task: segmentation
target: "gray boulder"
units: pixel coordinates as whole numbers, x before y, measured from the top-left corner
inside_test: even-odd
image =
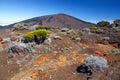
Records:
[[[47,38],[44,42],[45,45],[50,45],[52,41],[51,42],[51,38]]]
[[[14,54],[25,53],[33,53],[34,51],[31,46],[32,45],[28,44],[17,42],[13,42],[10,46],[9,44],[8,51],[8,55],[10,55],[10,56]]]
[[[112,30],[116,31],[120,31],[120,27],[113,27]]]
[[[11,42],[11,39],[9,38],[3,38],[3,42]]]
[[[110,39],[110,37],[102,37],[102,40],[105,41],[109,41]]]
[[[88,28],[83,28],[82,31],[85,32],[90,32],[90,29]]]
[[[77,41],[81,41],[81,38],[77,37],[76,38],[72,38],[72,40]]]
[[[105,58],[97,56],[92,56],[92,55],[86,59],[84,64],[89,67],[88,68],[88,69],[93,72],[97,71],[101,71],[108,67],[107,62],[107,60]]]
[[[59,36],[54,36],[54,39],[56,40],[60,40],[63,39]]]
[[[81,38],[75,38],[75,41],[81,41]]]
[[[63,28],[62,27],[61,32],[66,32],[70,29],[66,28]]]

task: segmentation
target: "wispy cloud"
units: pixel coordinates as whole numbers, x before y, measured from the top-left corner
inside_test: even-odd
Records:
[[[10,21],[0,21],[0,25],[4,26],[7,25],[14,23]]]

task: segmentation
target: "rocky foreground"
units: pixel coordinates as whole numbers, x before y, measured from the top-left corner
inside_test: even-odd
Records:
[[[54,30],[56,31],[51,31],[50,34],[51,41],[50,45],[43,44],[37,45],[34,47],[35,53],[31,54],[27,53],[22,53],[19,55],[15,54],[12,58],[8,58],[7,49],[7,47],[12,43],[10,42],[0,43],[0,80],[87,80],[88,76],[86,73],[79,73],[76,71],[77,67],[84,63],[86,58],[90,56],[90,55],[99,56],[105,58],[108,62],[108,66],[105,70],[101,71],[94,72],[90,77],[89,80],[119,80],[120,78],[120,70],[119,72],[120,66],[120,54],[114,53],[113,54],[113,50],[119,49],[119,48],[108,43],[107,42],[103,44],[98,43],[91,41],[87,43],[86,42],[71,40],[70,35],[66,34],[66,32],[62,32],[58,30]],[[28,31],[20,31],[12,32],[9,30],[3,30],[1,31],[0,32],[0,37],[5,38],[9,37],[13,39],[16,43],[18,41],[16,37],[20,34],[26,33]],[[55,36],[59,36],[60,39],[55,39]],[[90,41],[86,38],[87,40],[85,41]]]

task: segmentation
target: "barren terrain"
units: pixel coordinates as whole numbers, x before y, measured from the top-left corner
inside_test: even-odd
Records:
[[[50,45],[46,45],[42,44],[38,45],[34,48],[36,52],[33,54],[26,54],[20,53],[22,54],[18,55],[15,54],[13,58],[8,58],[7,49],[8,45],[12,43],[11,42],[3,43],[5,44],[0,44],[0,47],[4,50],[0,51],[0,80],[87,80],[87,75],[83,73],[78,73],[76,70],[78,66],[84,62],[84,59],[90,55],[97,55],[105,58],[109,61],[108,62],[109,67],[103,71],[99,71],[94,73],[93,74],[89,80],[120,80],[120,54],[112,54],[111,50],[116,48],[115,47],[109,44],[101,44],[97,43],[95,44],[91,43],[87,43],[77,42],[70,39],[69,35],[64,32],[62,32],[59,30],[53,30],[55,31],[50,31],[50,37],[52,40],[51,44]],[[16,38],[18,34],[22,34],[27,32],[29,31],[17,31],[13,32],[10,30],[1,30],[0,33],[0,37],[2,38],[6,38],[10,37],[12,38]],[[63,39],[59,40],[56,40],[53,38],[55,35],[59,36]]]

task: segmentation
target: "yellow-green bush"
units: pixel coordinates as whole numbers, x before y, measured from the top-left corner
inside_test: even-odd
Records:
[[[72,38],[76,38],[81,36],[77,33],[72,34],[70,37]]]
[[[102,27],[108,26],[107,27],[110,25],[110,22],[106,21],[101,21],[97,23],[97,26]]]
[[[89,28],[91,29],[89,30],[95,31],[99,29],[97,26],[93,26]]]
[[[29,40],[30,41],[32,41],[34,39],[34,35],[38,36],[42,36],[41,35],[45,37],[45,38],[49,37],[49,33],[48,30],[36,30],[29,32],[23,35],[23,38],[27,37]]]
[[[110,30],[109,29],[108,27],[103,27],[102,29],[106,31]]]
[[[60,27],[58,26],[48,26],[42,25],[38,25],[37,27],[36,25],[36,30],[43,29],[47,29],[45,30],[52,29],[60,29]]]
[[[42,29],[46,29],[47,30],[51,28],[52,27],[42,25],[38,25],[37,27],[36,25],[36,30]]]

